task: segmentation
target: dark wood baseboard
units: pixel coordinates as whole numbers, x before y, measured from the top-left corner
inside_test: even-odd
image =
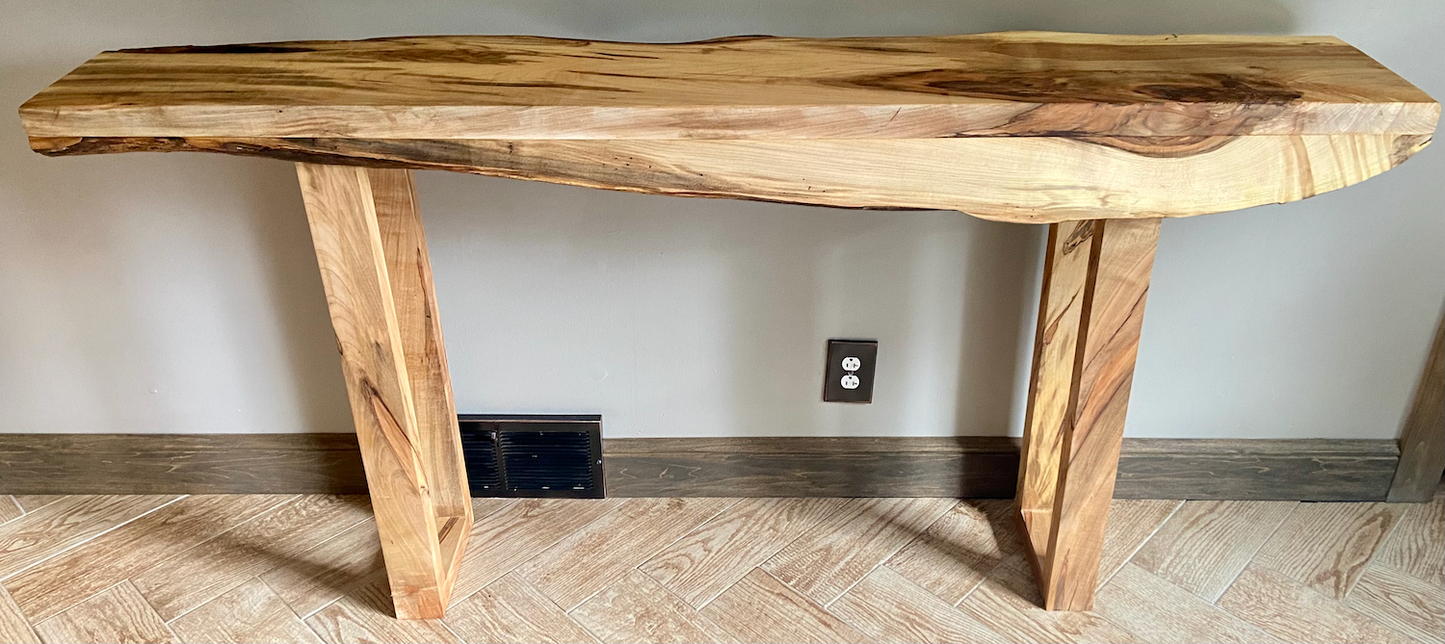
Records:
[[[963,437],[955,438],[797,438],[613,439],[604,441],[606,485],[610,497],[689,496],[1012,497],[1018,462],[1018,442],[1005,438]],[[345,434],[162,435],[0,434],[0,494],[278,493],[362,493],[366,489],[355,437]],[[1384,501],[1400,456],[1395,440],[1299,440],[1125,439],[1115,496],[1125,498]]]

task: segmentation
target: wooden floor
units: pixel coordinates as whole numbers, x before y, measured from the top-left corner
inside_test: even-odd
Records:
[[[1445,638],[1445,493],[1429,504],[1115,501],[1095,613],[1042,612],[1005,502],[931,499],[740,499],[476,500],[472,540],[446,620],[401,622],[391,618],[376,533],[365,498],[316,496],[122,496],[0,497],[0,642],[703,642],[1442,642]]]

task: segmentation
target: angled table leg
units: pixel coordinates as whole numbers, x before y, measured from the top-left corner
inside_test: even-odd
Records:
[[[339,349],[397,616],[404,619],[441,617],[447,605],[455,572],[466,544],[472,518],[451,389],[435,303],[430,268],[411,171],[299,163],[298,174]]]
[[[1092,607],[1107,515],[1115,481],[1126,411],[1159,229],[1159,219],[1136,220],[1115,219],[1064,222],[1050,226],[1017,495],[1018,510],[1046,607],[1051,610],[1087,610]]]

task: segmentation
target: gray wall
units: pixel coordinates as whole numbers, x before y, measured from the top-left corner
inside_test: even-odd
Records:
[[[473,412],[602,412],[608,436],[851,435],[993,435],[1019,432],[1040,267],[1042,227],[988,223],[955,213],[871,213],[782,205],[644,196],[440,173],[419,174],[459,410]],[[351,422],[293,169],[283,162],[198,155],[135,155],[49,159],[30,153],[11,110],[0,121],[0,432],[347,432]],[[1298,203],[1164,223],[1128,426],[1129,435],[1171,437],[1395,437],[1445,295],[1445,150],[1436,148],[1365,184]],[[1445,98],[1445,5],[1438,0],[1222,0],[779,2],[688,0],[609,2],[340,2],[4,1],[0,13],[0,103],[9,109],[103,48],[438,33],[521,33],[589,38],[669,41],[758,33],[810,36],[965,33],[1009,28],[1138,33],[1191,32],[1333,34],[1343,37],[1436,96]],[[880,339],[879,383],[872,406],[826,405],[818,401],[825,338],[862,336]]]

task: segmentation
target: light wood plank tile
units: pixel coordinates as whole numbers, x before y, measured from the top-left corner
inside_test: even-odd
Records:
[[[950,604],[955,605],[985,579],[988,573],[1009,556],[1016,558],[1020,564],[1027,565],[1021,554],[1023,542],[1012,516],[1015,511],[1013,502],[1008,500],[967,500],[959,502],[937,519],[920,535],[887,561],[886,565]]]
[[[43,620],[64,610],[99,591],[140,573],[219,534],[248,521],[293,498],[281,495],[207,495],[186,497],[154,511],[12,577],[4,583],[21,610],[33,621]]]
[[[1297,502],[1213,501],[1189,501],[1182,506],[1134,556],[1133,563],[1211,602],[1216,601],[1288,515]]]
[[[771,557],[805,531],[842,506],[844,500],[832,498],[756,498],[741,500],[708,522],[691,531],[638,568],[694,607],[701,607],[746,575],[749,570]]]
[[[802,535],[761,565],[762,569],[820,604],[827,605],[869,573],[873,568],[890,558],[957,503],[951,499],[861,499],[853,501]]]
[[[50,618],[36,624],[35,629],[44,641],[52,644],[89,642],[123,644],[132,643],[152,643],[156,644],[180,642],[128,581],[124,581]]]
[[[1132,564],[1125,564],[1096,595],[1095,612],[1109,621],[1131,632],[1143,641],[1160,644],[1201,642],[1254,644],[1258,643],[1277,644],[1279,640],[1188,592]]]
[[[484,516],[478,514],[453,587],[452,600],[454,604],[505,575],[530,558],[548,549],[569,535],[614,510],[621,504],[621,499],[521,499],[516,503]]]
[[[277,508],[254,520],[215,537],[132,578],[132,582],[163,619],[170,620],[225,593],[259,574],[287,564],[300,554],[370,517],[370,506],[365,497],[343,497],[324,495],[308,495]]]
[[[1140,499],[1136,500],[1116,500],[1111,503],[1097,582],[1102,586],[1160,529],[1165,521],[1182,506],[1183,501],[1171,500]]]
[[[177,496],[131,496],[75,496],[59,497],[55,502],[33,510],[20,519],[0,526],[0,579],[8,578],[25,569],[180,497]]]
[[[1267,568],[1251,565],[1239,577],[1218,602],[1219,607],[1281,639],[1293,642],[1329,642],[1373,644],[1413,642],[1411,638],[1367,617],[1342,603],[1330,599],[1279,573]]]
[[[39,644],[40,640],[24,616],[4,589],[0,587],[0,642],[16,644]]]
[[[829,613],[820,606],[762,570],[755,567],[742,579],[703,608],[702,615],[729,632],[741,642],[775,642],[832,644],[841,642],[864,643],[871,641],[866,635]]]
[[[309,643],[320,644],[321,639],[304,624],[279,597],[259,579],[254,577],[170,622],[169,626],[181,640],[190,644],[216,644]]]
[[[1408,506],[1395,530],[1377,555],[1376,562],[1396,568],[1437,587],[1445,586],[1445,496],[1437,494],[1431,502]]]
[[[296,556],[293,561],[261,574],[260,578],[299,616],[306,617],[343,596],[354,588],[385,574],[378,531],[373,520],[368,519],[346,530],[340,534]]]
[[[32,512],[44,506],[64,498],[70,498],[63,495],[11,495],[25,512]]]
[[[570,616],[608,644],[650,643],[735,642],[729,634],[702,616],[691,606],[671,594],[661,584],[635,569],[570,612]]]
[[[307,618],[304,622],[326,642],[333,644],[356,642],[397,643],[461,643],[460,639],[444,626],[440,619],[396,619],[389,584],[385,577],[380,577],[355,588],[344,597]]]
[[[1363,614],[1423,642],[1440,642],[1445,639],[1445,587],[1430,584],[1389,566],[1371,565],[1360,578],[1349,596],[1348,603]]]
[[[0,495],[0,523],[4,523],[20,517],[24,514],[24,510],[14,498],[8,495]]]
[[[1075,642],[1112,643],[1131,643],[1136,641],[1132,634],[1091,612],[1063,611],[1046,611],[1041,607],[1043,599],[1031,573],[1016,567],[1004,565],[999,567],[958,605],[959,609],[1012,641],[1066,643]]]
[[[956,609],[950,604],[911,582],[900,574],[885,566],[880,566],[829,606],[829,611],[879,642],[946,644],[953,642],[1009,642],[1005,638],[974,618]]]
[[[524,642],[540,644],[593,643],[599,641],[569,617],[552,601],[514,574],[507,574],[450,608],[443,622],[464,641],[475,644],[509,644],[515,642]]]
[[[638,499],[625,500],[618,508],[565,538],[521,566],[518,571],[529,583],[555,601],[565,610],[570,610],[697,526],[705,522],[733,503],[734,499],[696,498]]]
[[[472,498],[470,502],[472,509],[474,521],[479,520],[485,517],[521,502],[524,499],[485,497],[480,497],[476,498]]]
[[[1389,535],[1405,508],[1399,504],[1367,503],[1301,503],[1259,552],[1252,562],[1268,567],[1333,599],[1344,599],[1376,551]]]

